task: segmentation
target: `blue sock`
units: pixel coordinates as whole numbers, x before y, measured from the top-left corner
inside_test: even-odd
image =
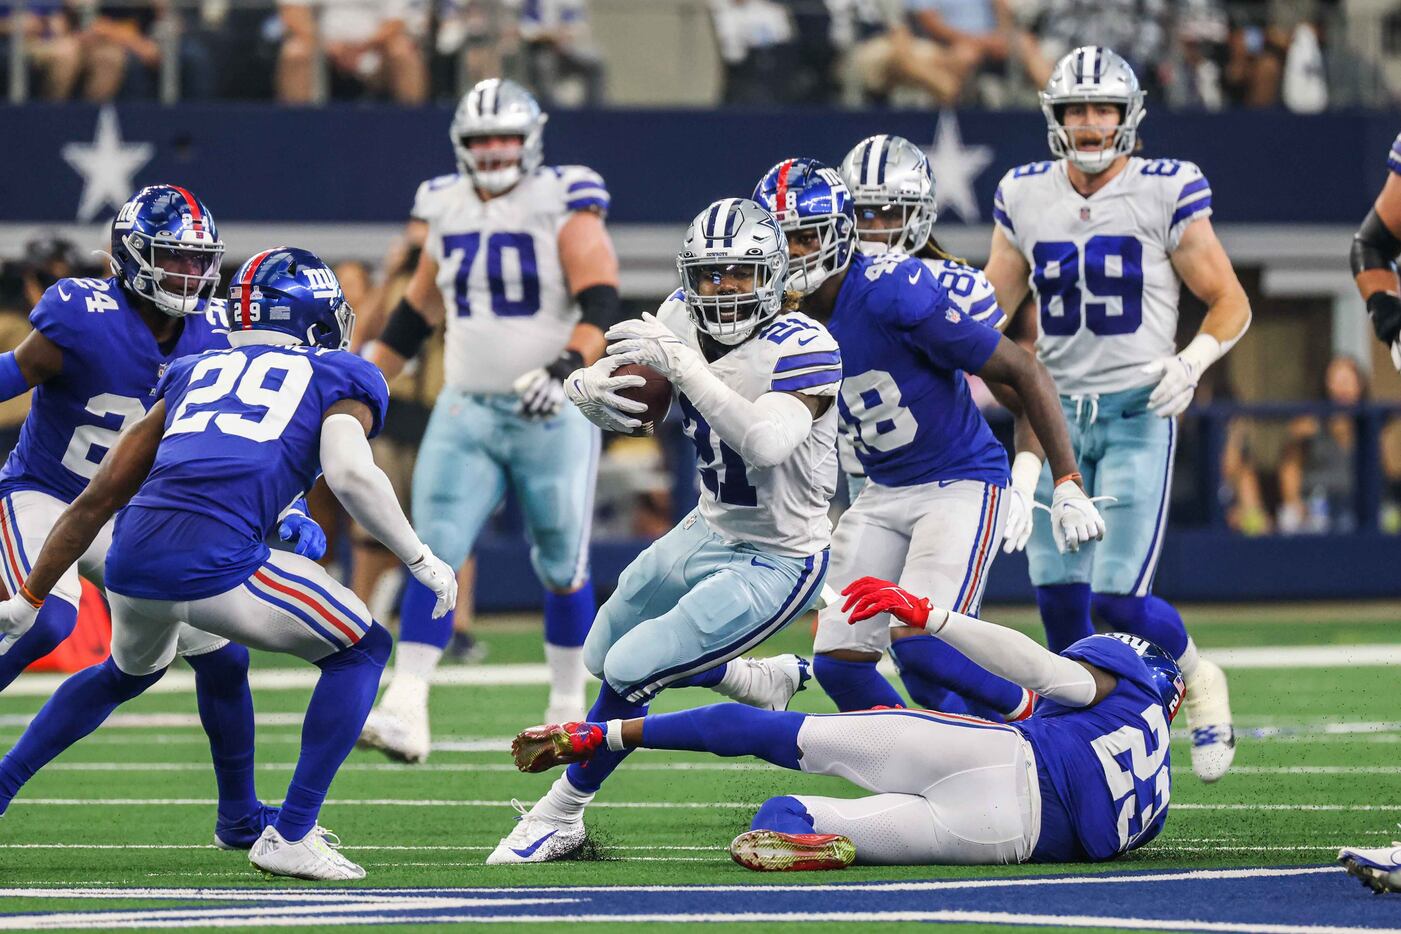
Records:
[[[56,597],[45,601],[29,631],[16,642],[6,654],[0,657],[0,690],[4,689],[30,664],[46,655],[71,634],[76,624],[77,608],[63,600]]]
[[[720,683],[726,673],[729,663],[727,662],[673,683],[670,687],[714,687]]]
[[[1046,635],[1048,647],[1053,652],[1059,653],[1075,642],[1095,633],[1090,613],[1090,586],[1085,583],[1071,583],[1036,587],[1037,601]]]
[[[923,709],[950,712],[956,696],[945,686],[929,678],[921,671],[903,664],[899,653],[895,653],[893,643],[891,654],[906,690],[914,704]]]
[[[813,660],[813,674],[840,711],[863,710],[878,706],[903,706],[904,701],[885,677],[878,672],[874,661],[852,661],[837,659],[825,654],[817,654]]]
[[[751,823],[751,830],[770,830],[792,834],[806,834],[814,832],[814,819],[802,803],[792,796],[779,796],[770,798],[764,802],[756,813]]]
[[[630,750],[615,751],[604,748],[600,749],[588,762],[570,764],[567,770],[568,781],[577,789],[584,792],[596,792],[607,777],[629,754]],[[604,723],[613,719],[633,719],[645,715],[648,705],[630,702],[621,696],[605,681],[601,686],[599,694],[587,717],[588,722]]]
[[[201,722],[209,740],[218,793],[218,819],[232,823],[248,816],[259,807],[254,778],[254,746],[255,734],[253,704],[247,678],[249,663],[248,649],[240,645],[230,642],[219,650],[184,658],[194,671],[196,695]]]
[[[572,593],[562,594],[546,591],[544,599],[544,635],[546,643],[563,647],[576,648],[583,645],[590,629],[597,610],[593,585],[591,580]]]
[[[1000,714],[1010,714],[1024,706],[1025,692],[1022,687],[983,669],[956,649],[933,636],[925,634],[891,641],[891,653],[898,658],[901,671],[911,670],[930,682],[943,685],[972,703],[982,704]]]
[[[110,657],[103,662],[78,672],[63,682],[37,714],[14,747],[0,762],[0,815],[4,812],[14,795],[37,771],[59,754],[98,727],[120,704],[137,696],[164,675],[164,669],[149,675],[135,676],[122,673]]]
[[[808,714],[792,711],[767,711],[741,704],[717,704],[678,712],[649,716],[644,720],[642,744],[645,748],[702,751],[725,757],[756,756],[781,767],[798,770],[801,756],[797,743],[798,732]]]
[[[374,623],[360,641],[317,662],[321,674],[313,691],[304,720],[300,756],[275,826],[282,837],[290,842],[301,840],[314,826],[331,783],[338,769],[353,748],[375,699],[381,675],[390,653],[392,638],[384,626]]]
[[[1181,616],[1171,604],[1155,596],[1139,597],[1124,595],[1096,594],[1092,595],[1094,609],[1113,630],[1133,634],[1156,644],[1175,658],[1180,658],[1187,648],[1188,636]]]
[[[423,643],[443,650],[451,640],[454,614],[450,612],[435,620],[432,615],[437,599],[433,592],[408,574],[400,609],[400,641]]]

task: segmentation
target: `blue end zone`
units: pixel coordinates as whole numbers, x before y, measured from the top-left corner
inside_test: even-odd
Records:
[[[726,921],[910,921],[1153,929],[1270,932],[1401,931],[1401,898],[1372,896],[1336,866],[1324,866],[985,878],[841,884],[839,874],[771,875],[737,886],[573,888],[333,889],[270,891],[266,889],[0,889],[0,896],[159,900],[168,904],[158,909],[65,912],[67,928],[96,928],[159,921],[165,926],[221,924],[266,924],[278,915],[304,925],[359,923],[368,924],[526,920],[636,923]],[[47,912],[3,916],[41,923]]]

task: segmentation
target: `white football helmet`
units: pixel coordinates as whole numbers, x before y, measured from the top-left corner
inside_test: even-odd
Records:
[[[688,311],[697,329],[719,343],[731,346],[742,343],[782,310],[789,263],[785,234],[771,214],[752,200],[728,197],[714,203],[697,215],[690,225],[676,262]],[[737,289],[735,283],[749,282],[747,289]]]
[[[1144,96],[1133,70],[1124,59],[1109,49],[1097,46],[1084,46],[1071,51],[1058,62],[1040,96],[1041,106],[1048,125],[1048,142],[1053,155],[1066,159],[1090,175],[1105,171],[1119,156],[1133,152],[1137,140],[1137,127],[1146,114]],[[1079,150],[1071,132],[1062,122],[1065,106],[1073,103],[1113,103],[1121,106],[1121,122],[1114,132],[1112,145],[1100,150]]]
[[[937,216],[935,179],[926,154],[917,146],[903,137],[881,134],[862,140],[842,160],[840,172],[854,199],[858,250],[870,254],[898,251],[913,255],[927,243]],[[891,215],[898,211],[900,223],[893,225]]]
[[[543,158],[543,131],[547,118],[532,95],[517,83],[509,80],[492,78],[481,81],[462,97],[451,124],[450,135],[461,171],[479,188],[491,194],[498,194],[509,189],[540,165]],[[486,164],[472,153],[468,145],[472,137],[514,135],[522,137],[521,148]]]

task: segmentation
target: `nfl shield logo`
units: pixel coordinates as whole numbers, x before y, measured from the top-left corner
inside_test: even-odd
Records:
[[[956,310],[951,308],[946,310],[946,317],[947,321],[953,324],[957,324],[961,319],[961,314]]]
[[[1079,211],[1080,221],[1089,221],[1091,214],[1089,206],[1082,206]]]

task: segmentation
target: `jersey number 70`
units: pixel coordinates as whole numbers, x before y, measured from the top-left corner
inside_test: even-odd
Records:
[[[530,233],[494,232],[487,236],[484,262],[486,281],[491,300],[491,312],[499,317],[531,317],[541,309],[540,286],[534,240]],[[460,260],[454,280],[457,317],[472,315],[471,296],[473,274],[477,271],[477,260],[482,244],[482,232],[473,232],[442,237],[443,256],[460,255]]]
[[[1082,253],[1076,243],[1068,241],[1048,241],[1035,243],[1032,252],[1033,263],[1032,278],[1039,300],[1041,333],[1052,336],[1071,336],[1080,330],[1082,318],[1082,291],[1089,300],[1083,303],[1084,322],[1092,333],[1102,336],[1133,334],[1142,324],[1142,296],[1143,290],[1142,245],[1135,237],[1095,235],[1086,242]]]

